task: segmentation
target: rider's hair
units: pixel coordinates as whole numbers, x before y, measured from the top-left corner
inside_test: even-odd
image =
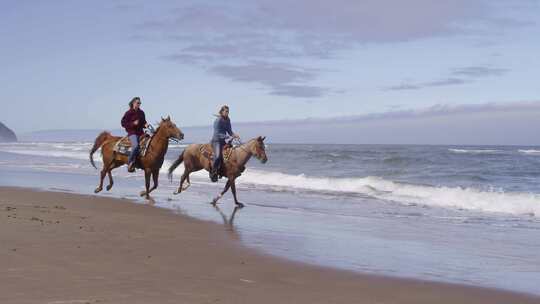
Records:
[[[138,96],[134,97],[133,97],[129,103],[129,106],[132,110],[133,106],[133,105],[137,100],[140,101],[140,97],[136,97]]]
[[[223,112],[223,111],[228,110],[229,110],[229,106],[228,105],[224,105],[220,108],[219,113],[221,116]]]

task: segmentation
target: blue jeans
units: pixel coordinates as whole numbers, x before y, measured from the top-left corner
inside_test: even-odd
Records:
[[[128,158],[128,164],[130,164],[135,161],[139,153],[140,148],[139,145],[139,137],[136,135],[129,135],[128,137],[130,141],[131,145],[131,151]]]
[[[213,149],[213,169],[216,173],[220,166],[222,158],[222,150],[226,142],[222,141],[213,141],[211,142]]]

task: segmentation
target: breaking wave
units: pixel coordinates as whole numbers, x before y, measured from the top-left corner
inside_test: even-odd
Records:
[[[540,150],[529,149],[527,150],[518,150],[519,153],[530,155],[540,155]]]
[[[338,178],[311,177],[303,175],[294,175],[277,172],[271,172],[259,170],[247,169],[238,181],[239,184],[252,185],[263,187],[268,187],[284,191],[306,190],[310,191],[365,195],[379,199],[399,203],[464,209],[491,212],[499,212],[520,215],[527,215],[540,216],[540,195],[531,193],[506,192],[493,190],[488,191],[472,188],[433,186],[402,183],[384,179],[379,177]],[[206,172],[200,171],[192,175],[196,178],[208,178]],[[181,175],[184,167],[180,166],[174,175]],[[164,164],[163,172],[167,168],[168,164]]]
[[[303,175],[292,175],[276,172],[269,172],[253,170],[246,170],[245,176],[238,181],[241,183],[268,186],[319,191],[362,194],[384,200],[407,204],[418,204],[432,206],[446,207],[493,212],[499,212],[540,216],[540,195],[529,193],[518,193],[495,191],[486,191],[473,188],[449,187],[440,187],[400,183],[377,177],[347,178],[330,178],[310,177]]]
[[[502,150],[488,149],[448,149],[449,151],[454,153],[469,154],[493,154],[503,152]]]

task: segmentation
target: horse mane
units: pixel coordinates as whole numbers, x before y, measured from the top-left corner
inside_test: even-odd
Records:
[[[170,122],[170,120],[168,117],[167,120],[162,119],[161,121],[156,123],[157,125],[156,130],[155,128],[155,133],[159,133],[158,132],[162,126],[163,123],[166,122]]]
[[[157,126],[155,130],[155,133],[158,133],[159,129],[160,130],[162,122],[158,122],[160,123],[157,123]]]

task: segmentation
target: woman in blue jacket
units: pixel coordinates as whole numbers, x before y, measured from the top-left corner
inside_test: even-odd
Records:
[[[212,170],[210,173],[210,178],[213,182],[217,182],[219,169],[222,161],[222,150],[225,144],[225,140],[230,136],[234,138],[239,138],[239,136],[232,131],[231,123],[229,117],[229,108],[227,105],[223,105],[219,111],[219,114],[215,121],[213,125],[214,129],[213,136],[211,142],[213,149],[213,161]]]

